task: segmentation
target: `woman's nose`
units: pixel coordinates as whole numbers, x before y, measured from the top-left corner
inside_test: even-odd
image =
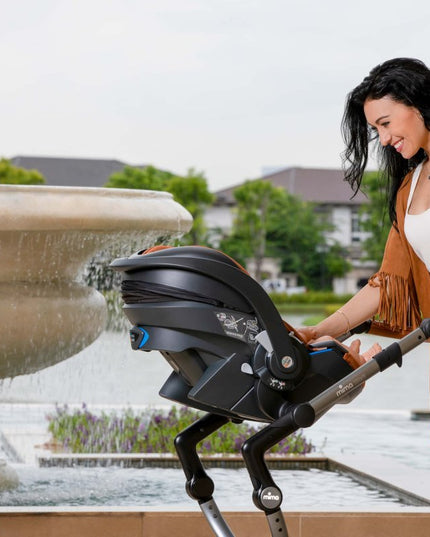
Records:
[[[379,139],[382,146],[384,146],[388,145],[391,139],[391,135],[386,131],[382,131],[384,132],[379,132]]]

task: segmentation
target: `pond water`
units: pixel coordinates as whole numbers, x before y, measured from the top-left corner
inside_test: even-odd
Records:
[[[0,505],[5,506],[133,506],[159,506],[192,508],[197,507],[196,503],[186,495],[184,488],[184,476],[181,470],[167,468],[152,468],[136,469],[112,467],[87,468],[83,467],[67,468],[41,468],[25,465],[15,465],[19,473],[20,483],[18,489],[0,494]],[[291,510],[302,508],[315,508],[321,505],[354,508],[371,505],[377,508],[401,508],[406,505],[396,499],[358,484],[348,477],[336,473],[314,469],[310,470],[273,470],[272,474],[276,483],[280,486],[284,496],[283,508]],[[236,509],[255,510],[251,497],[252,489],[246,469],[229,469],[213,468],[208,471],[216,486],[214,496],[221,509]]]

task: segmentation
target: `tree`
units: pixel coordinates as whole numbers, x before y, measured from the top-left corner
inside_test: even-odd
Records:
[[[135,168],[127,165],[122,171],[112,174],[105,186],[107,187],[166,191],[171,193],[176,201],[185,207],[193,217],[193,228],[181,240],[181,244],[195,244],[206,245],[208,241],[203,216],[205,208],[214,201],[214,195],[209,192],[206,180],[203,173],[190,168],[187,175],[182,177],[150,165],[143,168]]]
[[[167,190],[171,193],[176,201],[182,205],[189,211],[193,218],[193,226],[189,233],[184,236],[181,240],[181,244],[207,245],[207,237],[207,230],[204,221],[204,214],[206,207],[212,204],[215,198],[213,194],[209,192],[206,179],[202,172],[197,172],[192,168],[190,168],[186,177],[175,176],[170,179],[166,186]]]
[[[254,259],[255,265],[255,276],[258,281],[261,279],[261,268],[263,259],[267,254],[267,246],[266,242],[267,230],[267,222],[269,209],[275,198],[281,195],[282,189],[274,187],[271,183],[260,179],[260,180],[247,181],[242,185],[234,190],[234,196],[237,204],[236,211],[236,215],[232,232],[229,238],[224,239],[221,243],[221,248],[244,265],[248,258]]]
[[[391,225],[388,213],[386,190],[386,186],[382,181],[379,172],[368,172],[364,174],[362,185],[362,189],[369,199],[370,203],[362,207],[360,211],[362,229],[369,232],[371,234],[369,238],[365,240],[363,246],[368,259],[381,263],[387,238]]]
[[[243,264],[250,258],[255,261],[257,281],[261,278],[261,264],[264,257],[275,257],[280,258],[283,272],[298,273],[300,282],[310,288],[329,287],[332,277],[344,274],[350,268],[345,259],[345,253],[336,245],[327,245],[324,233],[331,228],[319,218],[312,204],[305,202],[281,188],[277,188],[267,181],[261,180],[248,181],[233,192],[237,203],[236,216],[231,235],[220,242],[222,249]]]
[[[157,190],[165,190],[168,182],[173,176],[173,174],[169,172],[161,170],[151,165],[149,165],[144,168],[139,168],[126,165],[122,171],[112,174],[105,185],[105,187],[134,189]]]
[[[349,269],[349,264],[346,260],[347,253],[336,243],[328,243],[326,235],[332,228],[315,210],[314,204],[306,202],[284,190],[282,195],[271,209],[267,236],[272,255],[282,259],[282,271],[297,273],[299,277],[299,283],[311,289],[320,288],[329,288],[333,277],[344,275]]]
[[[9,160],[2,158],[0,161],[0,184],[21,184],[32,185],[45,184],[45,180],[42,174],[36,170],[28,170],[14,166],[10,162]]]

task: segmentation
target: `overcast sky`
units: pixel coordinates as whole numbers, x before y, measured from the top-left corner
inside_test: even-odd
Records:
[[[263,168],[283,166],[339,167],[343,147],[339,127],[346,94],[378,63],[397,56],[418,57],[430,65],[430,0],[359,0],[163,0],[1,0],[0,156],[61,156],[118,159],[133,164],[150,164],[182,174],[191,166],[204,173],[212,191],[260,176]]]

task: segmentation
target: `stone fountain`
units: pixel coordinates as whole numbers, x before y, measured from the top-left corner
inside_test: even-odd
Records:
[[[130,254],[136,249],[143,249],[163,241],[175,239],[188,231],[192,224],[191,215],[166,192],[103,188],[0,185],[0,380],[38,371],[72,356],[93,342],[106,327],[107,309],[104,297],[95,289],[87,286],[82,277],[83,270],[90,260],[102,252],[108,251],[112,257],[123,253]],[[123,247],[115,251],[115,245]]]
[[[125,246],[130,254],[136,248],[146,248],[158,242],[179,237],[192,226],[191,215],[166,192],[100,188],[0,185],[0,379],[34,372],[65,359],[87,346],[99,336],[106,324],[106,306],[104,298],[99,292],[83,283],[81,276],[84,267],[97,254],[107,250],[116,256],[111,245]]]

